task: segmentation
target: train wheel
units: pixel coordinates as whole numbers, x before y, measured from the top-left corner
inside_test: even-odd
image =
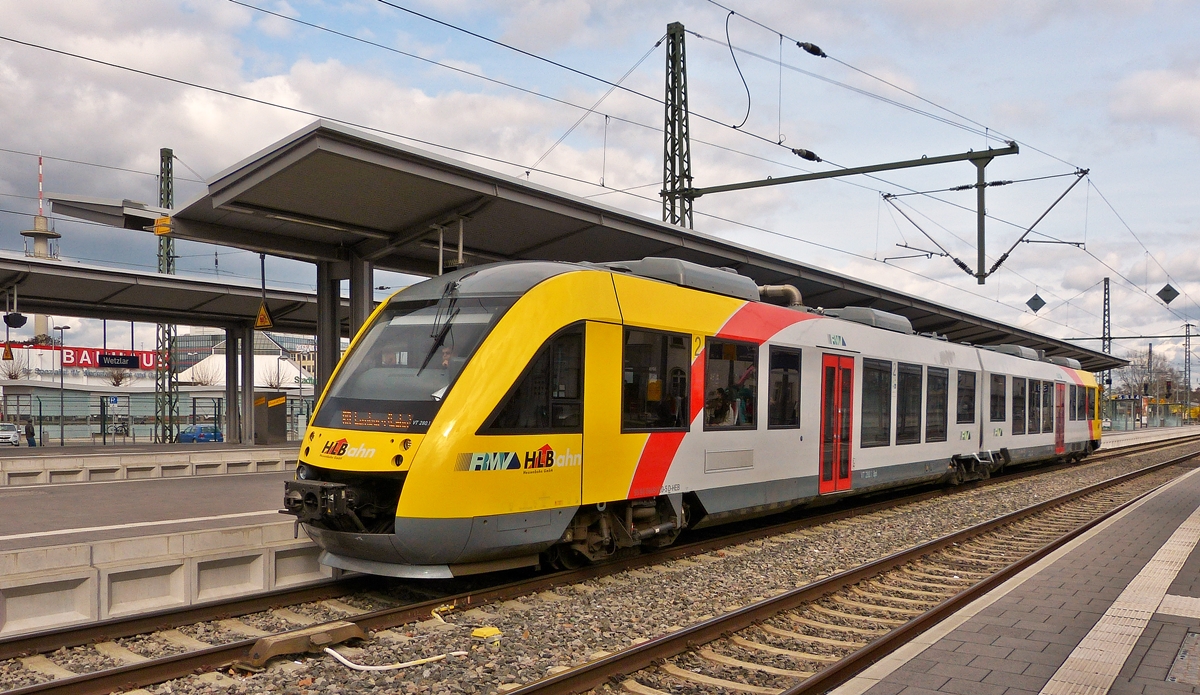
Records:
[[[572,548],[563,544],[558,544],[553,546],[545,552],[545,560],[547,565],[557,570],[574,570],[591,563],[585,556]]]

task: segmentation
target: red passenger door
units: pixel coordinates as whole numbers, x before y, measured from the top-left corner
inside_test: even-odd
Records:
[[[1058,382],[1055,389],[1055,451],[1057,455],[1061,455],[1065,453],[1065,427],[1066,385]]]
[[[821,443],[820,452],[819,493],[823,494],[850,489],[852,472],[851,447],[853,365],[853,357],[825,354],[822,360]]]

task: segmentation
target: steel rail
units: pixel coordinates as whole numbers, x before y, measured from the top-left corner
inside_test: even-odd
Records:
[[[696,645],[707,643],[813,601],[934,552],[1079,498],[1199,456],[1200,452],[1193,452],[1167,461],[1124,474],[888,556],[872,563],[839,573],[819,581],[755,603],[572,669],[510,691],[506,695],[573,695],[591,690],[614,677],[632,674],[661,660],[676,656]],[[782,695],[822,692],[848,679],[877,659],[889,653],[995,586],[1145,495],[1140,495],[1070,532],[990,578],[977,584],[818,673],[787,691]]]
[[[847,498],[848,507],[827,513],[671,547],[624,559],[515,581],[481,590],[461,593],[345,618],[366,630],[380,630],[427,617],[433,609],[450,604],[456,608],[511,599],[569,583],[584,581],[683,557],[914,502],[955,494],[960,491],[1069,468],[1069,463],[1049,467],[1029,468],[1010,475],[863,504],[860,498]],[[233,617],[287,605],[344,596],[378,580],[370,577],[356,577],[336,582],[260,595],[223,603],[213,603],[37,633],[0,640],[0,660],[68,647],[120,638],[220,618]],[[2,695],[30,695],[34,693],[104,693],[152,684],[247,659],[258,639],[249,639],[205,649],[7,691]],[[1145,443],[1107,452],[1105,458],[1093,458],[1089,464],[1200,440],[1200,435],[1189,437]],[[1096,485],[1116,484],[1126,476],[1142,475],[1200,454],[1196,452],[1102,482]]]

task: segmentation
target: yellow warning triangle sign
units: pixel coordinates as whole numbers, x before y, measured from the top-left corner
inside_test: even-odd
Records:
[[[13,353],[10,345],[6,343],[4,347],[2,360],[7,361],[13,361],[14,359]]]
[[[262,302],[256,317],[254,328],[257,330],[269,329],[273,327],[273,320],[265,302]]]

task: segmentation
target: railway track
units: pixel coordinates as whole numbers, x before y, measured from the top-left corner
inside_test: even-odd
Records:
[[[180,640],[177,627],[204,620],[223,620],[226,625],[237,625],[236,616],[271,610],[296,629],[292,633],[307,633],[322,641],[323,628],[304,625],[315,621],[286,607],[299,603],[315,604],[326,609],[325,614],[366,632],[382,630],[429,617],[433,609],[446,606],[461,608],[515,598],[551,588],[795,530],[920,499],[945,495],[948,491],[938,490],[868,504],[716,538],[703,539],[623,561],[510,582],[369,612],[337,599],[356,592],[370,592],[378,580],[365,578],[222,604],[90,625],[80,629],[55,631],[0,642],[0,660],[34,655],[68,646],[97,645],[121,665],[100,672],[74,675],[62,672],[57,680],[7,691],[6,695],[33,693],[100,693],[154,683],[236,662],[260,662],[268,656],[261,652],[264,643],[252,628],[243,632],[246,638],[216,647],[185,636]],[[871,589],[857,589],[840,598],[828,598],[807,613],[847,622],[845,631],[827,627],[827,642],[817,641],[822,658],[805,668],[823,666],[842,657],[838,649],[851,649],[872,641],[881,626],[896,627],[891,621],[909,622],[909,618],[935,604],[941,595],[912,586],[921,580],[958,590],[994,568],[982,559],[974,557],[972,568],[960,567],[957,576],[931,568],[893,580],[881,580]],[[787,636],[766,631],[768,641],[739,637],[728,652],[708,650],[690,657],[720,664],[725,669],[745,668],[734,663],[752,663],[729,653],[744,656],[759,644],[778,651],[757,650],[777,660],[793,659],[787,652],[808,653],[776,645]],[[118,638],[150,633],[181,648],[182,653],[159,659],[145,659],[113,645]],[[1091,459],[1091,463],[1165,447],[1160,443],[1124,449]],[[275,649],[303,651],[314,645],[302,634],[291,642],[277,641]],[[818,671],[772,667],[789,673],[767,674],[784,679]],[[866,608],[879,592],[892,598],[873,610]],[[1043,468],[1011,475],[1003,479],[1048,472],[1054,469]],[[1175,460],[1147,468],[1143,473],[1179,462]],[[1195,440],[1199,437],[1172,441],[1169,447]],[[920,575],[952,577],[940,582]],[[801,635],[793,626],[778,629]],[[1007,548],[1001,562],[1011,559]]]
[[[657,695],[684,690],[717,688],[756,695],[796,695],[826,692],[1029,566],[1149,493],[1122,495],[1119,487],[1138,477],[1194,458],[1200,454],[1188,454],[1002,517],[762,601],[511,691],[508,695],[571,695],[602,687],[636,695]]]

